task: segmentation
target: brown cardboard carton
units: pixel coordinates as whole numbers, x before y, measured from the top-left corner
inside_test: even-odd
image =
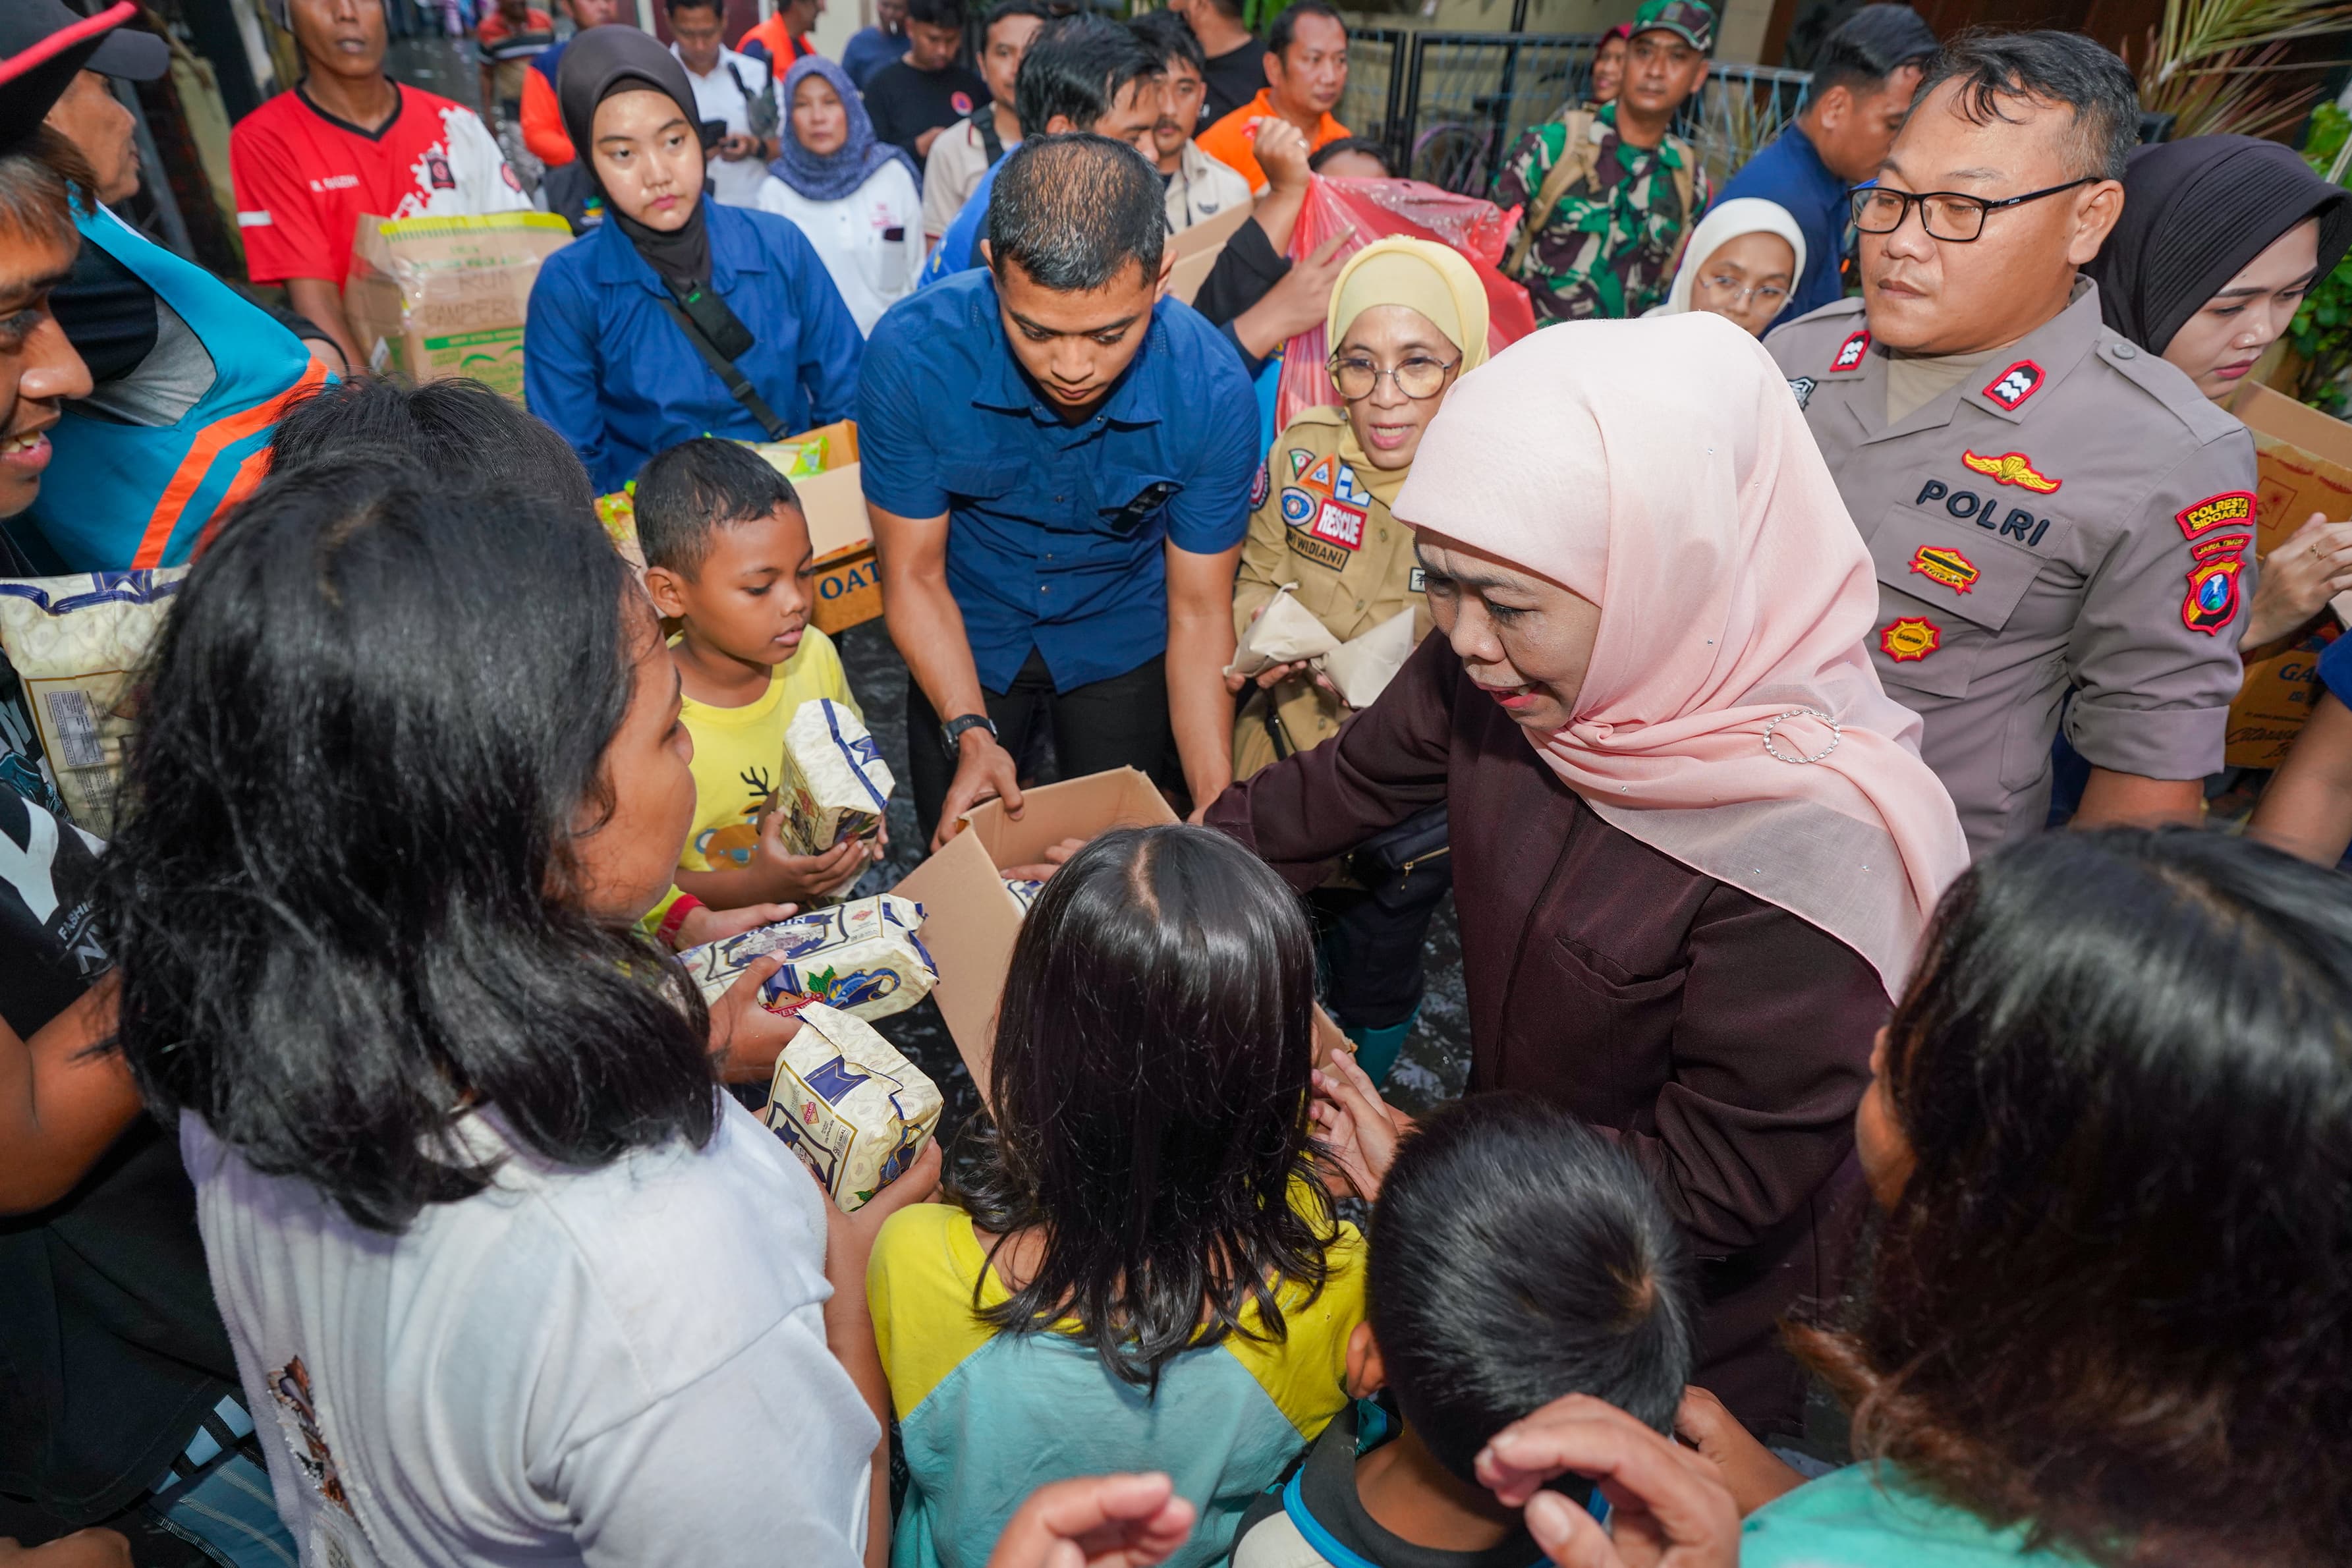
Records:
[[[855,422],[841,421],[788,439],[798,444],[820,437],[825,437],[824,467],[821,472],[795,477],[793,481],[807,520],[815,562],[812,623],[830,635],[876,617],[882,613],[880,581],[862,489]]]
[[[932,994],[976,1085],[985,1096],[994,1016],[1025,908],[1007,887],[1000,868],[1040,863],[1047,848],[1069,838],[1087,838],[1113,827],[1171,824],[1178,820],[1155,785],[1139,771],[1127,767],[1024,791],[1023,816],[1015,819],[992,799],[965,814],[958,835],[907,876],[892,891],[924,905],[923,940],[939,977]]]
[[[554,214],[516,212],[478,216],[358,219],[344,298],[346,316],[371,370],[401,372],[418,383],[462,375],[479,380],[518,403],[522,402],[523,339],[529,297],[541,262],[572,239],[568,225]]]
[[[2262,384],[2253,384],[2238,392],[2230,406],[2254,436],[2258,465],[2255,554],[2258,561],[2298,530],[2314,511],[2336,520],[2352,519],[2352,427]],[[2337,628],[2325,620],[2284,650],[2248,663],[2240,694],[2231,707],[2225,759],[2232,766],[2274,768],[2282,763],[2317,695],[2316,662]],[[2345,595],[2331,605],[2336,620],[2352,624],[2352,595]]]
[[[1252,205],[1237,205],[1172,235],[1168,241],[1168,249],[1176,258],[1167,289],[1173,298],[1190,305],[1205,281],[1223,247],[1253,212]]]

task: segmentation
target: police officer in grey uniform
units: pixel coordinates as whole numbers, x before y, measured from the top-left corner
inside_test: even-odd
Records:
[[[2239,635],[2253,587],[2254,463],[2251,436],[2178,370],[2103,326],[2095,286],[2076,270],[2095,255],[2121,209],[2124,161],[2137,139],[2137,89],[2124,63],[2080,34],[2039,32],[1959,41],[1933,65],[1877,182],[1854,195],[1864,295],[1810,313],[1768,338],[1874,560],[1882,593],[1871,654],[1888,692],[1923,716],[1923,755],[1951,793],[1975,853],[2039,829],[2049,809],[2052,742],[2064,706],[2067,738],[2094,766],[2077,822],[2197,818],[2203,776],[2221,768],[2228,705],[2240,687]]]

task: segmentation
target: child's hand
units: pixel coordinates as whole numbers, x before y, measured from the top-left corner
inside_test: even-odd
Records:
[[[1687,1387],[1675,1418],[1675,1432],[1717,1468],[1743,1518],[1778,1497],[1803,1484],[1804,1476],[1780,1460],[1749,1433],[1711,1392],[1695,1385]]]
[[[1318,1138],[1323,1142],[1339,1171],[1360,1197],[1368,1202],[1376,1200],[1402,1135],[1412,1126],[1411,1119],[1388,1106],[1349,1051],[1337,1051],[1311,1075],[1316,1097],[1309,1107]]]
[[[936,1197],[944,1160],[935,1137],[928,1142],[910,1166],[855,1213],[845,1214],[827,1198],[827,1278],[840,1279],[864,1279],[866,1262],[882,1225],[898,1211]]]
[[[689,910],[679,924],[674,946],[681,952],[786,920],[797,912],[798,906],[791,903],[761,903],[735,910],[715,910],[705,905]]]
[[[772,1077],[777,1058],[800,1029],[799,1018],[772,1013],[760,1004],[758,994],[761,985],[782,967],[783,961],[773,953],[756,958],[709,1008],[709,1038],[719,1077],[724,1082],[767,1082]]]
[[[806,856],[793,854],[781,838],[782,813],[772,813],[762,822],[756,862],[765,876],[768,888],[775,898],[804,903],[832,895],[856,879],[868,858],[868,845],[862,839],[845,839],[819,853]]]
[[[988,1561],[987,1568],[1147,1568],[1164,1560],[1187,1540],[1197,1513],[1192,1502],[1175,1495],[1171,1479],[1163,1473],[1087,1477],[1050,1483],[1031,1493],[1008,1522]]]
[[[1710,1461],[1662,1436],[1623,1412],[1589,1395],[1570,1394],[1499,1432],[1475,1459],[1475,1477],[1507,1506],[1523,1508],[1530,1533],[1558,1568],[1736,1568],[1740,1528],[1737,1509]],[[1569,1472],[1592,1479],[1612,1506],[1607,1529],[1565,1497],[1539,1489],[1551,1479]]]

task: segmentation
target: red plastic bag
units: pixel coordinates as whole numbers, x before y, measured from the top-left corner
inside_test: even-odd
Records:
[[[1399,235],[1444,243],[1468,258],[1486,288],[1489,305],[1489,352],[1496,352],[1536,330],[1526,289],[1496,270],[1517,209],[1507,211],[1483,199],[1460,195],[1422,182],[1394,179],[1328,179],[1315,175],[1287,251],[1294,262],[1311,254],[1332,236],[1352,226],[1354,232],[1337,253],[1342,259],[1380,238]],[[1326,367],[1329,353],[1325,328],[1320,323],[1288,341],[1277,390],[1275,426],[1279,433],[1302,409],[1341,402]]]

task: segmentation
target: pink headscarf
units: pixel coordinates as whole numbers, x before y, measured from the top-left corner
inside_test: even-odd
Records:
[[[1535,745],[1552,768],[1603,819],[1679,861],[1801,917],[1866,957],[1897,996],[1936,900],[1969,860],[1950,796],[1917,754],[1918,717],[1885,695],[1864,647],[1879,605],[1874,566],[1780,371],[1757,341],[1720,316],[1697,313],[1643,321],[1573,322],[1536,332],[1462,381],[1428,427],[1394,515],[1561,584],[1601,607],[1595,647],[1570,724]]]

